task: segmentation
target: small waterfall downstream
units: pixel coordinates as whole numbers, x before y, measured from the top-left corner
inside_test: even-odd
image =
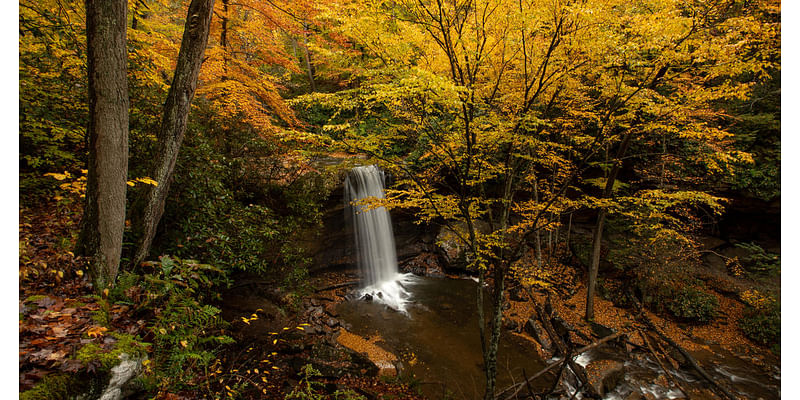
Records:
[[[383,207],[372,208],[361,201],[371,198],[383,199],[385,178],[383,172],[375,165],[354,167],[348,175],[345,182],[345,199],[349,205],[354,227],[356,247],[358,252],[357,263],[363,277],[363,287],[360,292],[360,296],[382,303],[401,312],[405,312],[405,304],[410,296],[403,284],[411,284],[412,274],[399,274],[398,269],[394,237],[389,212]]]

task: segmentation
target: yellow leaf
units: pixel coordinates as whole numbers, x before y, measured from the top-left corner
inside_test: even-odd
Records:
[[[181,340],[180,343],[184,348],[188,346],[188,342],[185,340]]]
[[[137,178],[136,181],[146,184],[152,185],[157,187],[158,186],[158,182],[148,177],[144,177],[142,178]]]
[[[276,344],[278,340],[276,339],[274,340],[273,341],[273,345],[275,345]]]
[[[70,175],[69,173],[65,171],[64,174],[54,173],[47,173],[43,175],[46,176],[50,176],[60,181],[61,181],[69,177]]]
[[[162,328],[160,328],[159,331],[162,335],[166,335],[167,333],[166,329]]]

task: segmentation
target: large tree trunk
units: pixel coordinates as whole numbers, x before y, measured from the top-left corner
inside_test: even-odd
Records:
[[[137,209],[133,214],[133,226],[137,236],[136,249],[132,262],[137,266],[148,254],[159,222],[164,210],[165,202],[177,157],[184,137],[188,116],[208,38],[214,0],[192,0],[188,9],[186,22],[173,80],[164,107],[161,125],[158,135],[158,148],[149,176],[157,182],[158,186],[148,186],[144,195],[144,202],[139,204],[143,209]]]
[[[595,228],[593,233],[592,250],[592,256],[587,285],[587,295],[585,316],[586,320],[594,320],[594,295],[599,268],[602,238],[603,234],[606,215],[606,209],[599,208]],[[629,145],[634,131],[629,131],[625,136],[617,152],[616,159],[614,165],[609,173],[602,197],[607,198],[613,194],[613,186],[616,179],[621,168],[621,159],[627,151]]]
[[[89,150],[87,188],[81,230],[75,253],[89,257],[89,269],[96,289],[100,290],[113,284],[117,274],[120,260],[125,219],[125,202],[127,177],[129,102],[127,80],[127,55],[126,50],[127,0],[86,0],[86,20],[89,114],[89,122],[87,130]]]

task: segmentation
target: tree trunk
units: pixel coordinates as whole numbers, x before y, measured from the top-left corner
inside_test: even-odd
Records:
[[[159,222],[164,210],[165,202],[177,157],[185,133],[188,116],[208,38],[214,0],[193,0],[189,6],[182,40],[172,84],[165,102],[161,125],[158,135],[158,148],[149,176],[157,182],[158,186],[147,186],[144,196],[144,201],[133,215],[137,241],[136,251],[132,261],[137,266],[148,254]]]
[[[504,298],[504,288],[505,270],[499,263],[495,268],[493,310],[490,341],[485,356],[486,389],[484,399],[487,400],[493,400],[496,382],[497,364],[497,355],[501,331],[503,313],[502,309]]]
[[[127,177],[129,102],[127,80],[126,32],[127,26],[127,0],[86,0],[86,20],[89,122],[87,130],[89,152],[87,188],[81,230],[75,252],[89,258],[89,269],[96,289],[100,290],[113,284],[117,274],[120,260],[125,220],[125,202]]]
[[[594,295],[599,268],[600,257],[606,210],[601,208],[599,209],[595,228],[593,234],[591,259],[591,263],[589,271],[587,290],[586,313],[585,318],[588,320],[594,320]],[[613,182],[611,175],[609,177],[609,181]]]
[[[507,268],[503,260],[505,259],[505,253],[504,249],[500,249],[500,259],[495,261],[494,298],[492,313],[491,334],[488,347],[483,348],[486,378],[486,383],[485,400],[493,400],[495,391],[497,370],[497,355],[501,331],[503,313],[504,293],[504,286]],[[513,196],[513,192],[512,188],[514,175],[512,166],[510,168],[511,158],[511,149],[509,149],[506,160],[506,177],[503,194],[503,207],[500,219],[499,229],[505,238],[507,236],[508,223]],[[482,302],[480,302],[478,307],[482,307]],[[480,322],[483,323],[483,317]]]
[[[228,73],[227,69],[228,65],[228,50],[227,45],[228,23],[229,0],[222,0],[223,6],[223,12],[221,18],[221,25],[220,44],[223,50],[223,73],[222,80],[224,81],[228,79]]]
[[[598,214],[595,228],[593,233],[592,250],[592,256],[587,285],[587,296],[585,316],[586,320],[594,320],[594,295],[599,268],[600,255],[602,239],[606,214],[606,210],[600,207]],[[613,195],[613,186],[617,176],[621,168],[621,159],[626,152],[634,131],[629,131],[624,138],[617,152],[615,163],[610,172],[601,198],[607,198]]]
[[[305,61],[306,65],[312,93],[316,91],[314,79],[314,72],[312,68],[310,51],[308,45],[308,31],[309,27],[307,23],[304,22],[303,25],[304,30],[303,35],[304,46],[305,52]]]
[[[540,270],[542,267],[541,244],[541,233],[539,228],[535,227],[534,228],[536,235],[535,239],[536,251],[536,258],[537,266]],[[537,179],[534,174],[533,178],[534,200],[537,204],[539,203],[538,188]]]

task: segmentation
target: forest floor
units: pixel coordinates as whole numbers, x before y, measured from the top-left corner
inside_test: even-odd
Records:
[[[390,375],[380,373],[367,358],[337,343],[339,322],[326,313],[329,318],[322,318],[322,306],[335,316],[334,304],[345,297],[347,286],[314,294],[313,289],[339,283],[349,278],[339,273],[329,273],[315,278],[311,283],[312,290],[303,296],[281,290],[275,282],[253,281],[245,276],[234,277],[233,286],[222,293],[221,315],[230,325],[219,333],[233,337],[236,343],[215,348],[216,361],[196,378],[196,382],[205,382],[203,390],[159,391],[156,397],[168,399],[223,398],[283,399],[294,391],[297,398],[321,398],[307,395],[331,395],[338,398],[420,399],[419,395],[407,384]],[[50,379],[56,382],[67,373],[101,387],[107,383],[107,375],[100,373],[101,364],[78,359],[79,350],[90,343],[111,354],[118,341],[116,334],[129,334],[143,339],[152,338],[152,322],[147,316],[135,315],[131,306],[108,301],[107,294],[95,294],[83,259],[72,254],[81,215],[80,203],[63,204],[43,204],[20,208],[19,259],[19,392],[23,393]],[[48,384],[49,396],[67,395],[76,385],[68,386]],[[352,336],[351,347],[367,345]]]

